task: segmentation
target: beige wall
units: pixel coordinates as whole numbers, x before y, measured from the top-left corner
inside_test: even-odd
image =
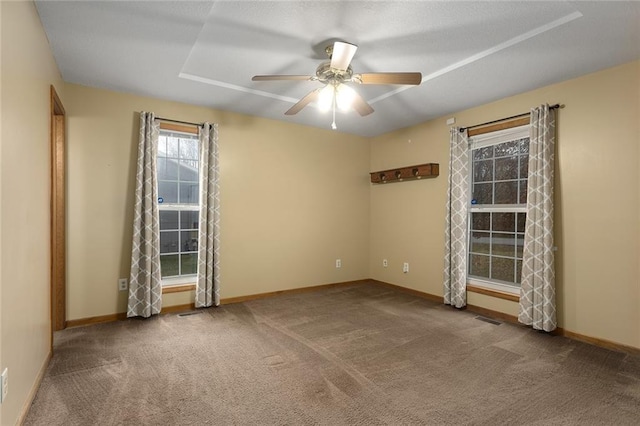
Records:
[[[558,249],[556,259],[559,326],[574,332],[640,348],[640,80],[640,61],[628,64],[515,96],[372,139],[371,146],[371,171],[429,162],[440,163],[440,175],[437,179],[371,186],[370,272],[373,278],[442,296],[443,232],[448,166],[448,127],[444,121],[454,115],[459,126],[467,126],[528,111],[532,107],[544,103],[561,103],[567,106],[559,112],[556,166],[556,242]],[[512,314],[517,314],[517,304],[477,294],[468,294],[468,303]],[[410,274],[403,274],[400,267],[403,261],[411,262]],[[389,259],[389,268],[382,268],[382,258]]]
[[[67,84],[65,88],[68,125],[68,294],[67,319],[74,319],[111,314],[126,311],[126,292],[117,291],[117,278],[129,276],[133,194],[137,144],[138,110],[152,111],[162,117],[195,122],[208,121],[219,123],[221,181],[221,297],[226,298],[359,279],[368,278],[369,216],[369,145],[366,139],[345,134],[166,101]],[[185,304],[193,301],[193,294],[165,294],[164,306]],[[335,258],[342,258],[342,269],[335,269]]]
[[[50,155],[49,144],[50,84],[54,84],[64,103],[62,82],[36,11],[32,2],[1,2],[2,37],[1,52],[2,58],[1,131],[2,137],[0,174],[2,213],[0,231],[2,235],[1,246],[1,361],[0,368],[8,367],[10,384],[8,398],[2,405],[0,423],[4,425],[14,424],[28,401],[36,379],[50,351],[49,270]]]

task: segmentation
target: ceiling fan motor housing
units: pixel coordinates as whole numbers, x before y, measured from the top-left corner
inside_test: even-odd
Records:
[[[316,76],[319,81],[325,83],[334,82],[339,83],[350,80],[353,74],[352,67],[349,65],[346,70],[341,70],[331,67],[331,61],[325,61],[318,66],[316,70]]]

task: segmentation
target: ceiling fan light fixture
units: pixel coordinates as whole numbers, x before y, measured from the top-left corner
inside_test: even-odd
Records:
[[[326,112],[330,110],[333,104],[335,93],[335,88],[333,84],[328,84],[323,88],[322,88],[318,96],[318,107],[322,112]]]
[[[286,111],[285,115],[295,115],[306,106],[314,102],[317,108],[323,112],[332,111],[334,119],[331,127],[335,129],[335,120],[336,109],[346,111],[351,108],[363,117],[373,113],[374,109],[352,88],[344,84],[351,83],[374,85],[384,84],[407,85],[419,85],[422,81],[421,72],[367,73],[354,75],[351,63],[357,49],[357,45],[344,42],[336,41],[331,45],[327,46],[325,50],[329,57],[328,61],[322,62],[317,68],[314,76],[294,75],[257,75],[252,78],[253,81],[290,80],[300,80],[315,81],[325,85],[309,93],[298,101]]]
[[[336,103],[339,109],[344,112],[349,110],[351,108],[356,95],[356,93],[354,89],[344,84],[340,84],[336,89]]]

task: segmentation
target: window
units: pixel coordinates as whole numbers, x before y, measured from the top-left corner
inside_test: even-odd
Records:
[[[471,137],[471,201],[469,222],[468,279],[469,283],[495,290],[511,293],[518,293],[521,280],[522,258],[526,212],[528,157],[529,141],[528,126],[523,126]]]
[[[172,131],[161,130],[159,135],[157,165],[158,187],[158,202],[160,225],[160,257],[162,281],[163,285],[173,285],[193,282],[197,273],[199,213],[199,141],[197,135]]]

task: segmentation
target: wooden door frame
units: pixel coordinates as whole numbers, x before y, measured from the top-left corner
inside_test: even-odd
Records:
[[[51,112],[50,128],[51,170],[51,224],[50,237],[51,259],[50,284],[51,312],[51,345],[53,349],[53,332],[66,328],[66,231],[65,227],[66,221],[66,143],[66,121],[65,110],[59,98],[53,85],[50,88]]]

